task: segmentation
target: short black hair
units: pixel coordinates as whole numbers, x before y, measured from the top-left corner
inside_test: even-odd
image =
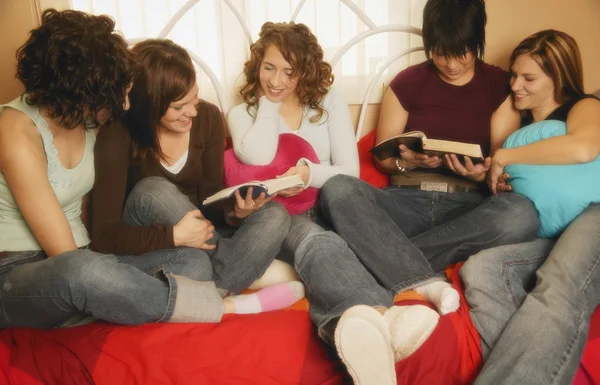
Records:
[[[48,108],[49,116],[58,119],[65,128],[74,128],[83,122],[88,127],[95,127],[107,124],[122,114],[127,88],[133,79],[133,69],[135,65],[124,38],[114,31],[115,22],[107,16],[96,16],[73,10],[60,11],[49,9],[43,12],[41,26],[31,31],[29,39],[17,50],[17,77],[24,86],[27,95],[25,99],[28,104]],[[102,110],[106,113],[101,122],[97,114]]]
[[[487,19],[484,0],[428,0],[424,8],[422,35],[426,56],[429,60],[431,52],[447,57],[463,57],[469,50],[481,59],[484,53],[485,41],[485,27]]]

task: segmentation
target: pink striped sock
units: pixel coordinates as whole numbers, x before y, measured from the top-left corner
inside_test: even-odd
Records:
[[[251,294],[232,296],[226,298],[232,301],[235,306],[235,314],[252,314],[282,309],[292,305],[299,300],[304,297],[304,285],[300,282],[294,281],[275,284]]]

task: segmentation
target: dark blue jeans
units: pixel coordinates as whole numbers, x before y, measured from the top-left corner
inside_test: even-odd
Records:
[[[330,247],[312,248],[312,252],[305,251],[296,265],[306,285],[309,300],[323,310],[321,327],[351,306],[361,301],[369,305],[390,306],[395,293],[420,285],[429,280],[441,278],[440,273],[450,264],[465,260],[471,255],[483,249],[501,245],[534,240],[539,224],[537,213],[532,202],[521,196],[509,192],[487,198],[480,193],[441,193],[398,187],[381,190],[353,177],[338,175],[327,181],[321,190],[320,198],[322,213],[342,239],[329,243]]]

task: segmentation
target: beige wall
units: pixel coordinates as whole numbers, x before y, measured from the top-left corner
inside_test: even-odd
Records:
[[[22,87],[15,77],[16,67],[16,58],[15,56],[17,48],[24,43],[30,30],[37,26],[38,18],[34,1],[24,0],[0,0],[0,7],[0,47],[0,103],[4,103],[9,101],[18,96],[22,91]]]
[[[487,0],[486,5],[488,16],[486,56],[486,61],[500,66],[507,70],[510,53],[519,42],[532,33],[545,29],[554,29],[561,30],[573,36],[578,43],[582,54],[585,88],[587,92],[594,92],[600,88],[600,0]]]
[[[16,66],[16,51],[26,40],[30,31],[39,25],[39,10],[53,7],[59,9],[66,9],[70,7],[70,0],[0,0],[0,104],[5,103],[20,95],[23,89],[19,81],[15,78]]]

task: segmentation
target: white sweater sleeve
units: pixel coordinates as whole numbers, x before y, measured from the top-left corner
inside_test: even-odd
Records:
[[[359,160],[354,128],[352,122],[348,105],[340,93],[335,90],[335,88],[331,88],[326,97],[327,101],[323,104],[328,113],[327,127],[329,137],[331,156],[331,165],[323,164],[316,164],[311,162],[306,159],[301,159],[297,164],[306,164],[310,169],[310,178],[309,187],[321,188],[329,178],[339,174],[344,174],[357,177],[359,176]]]
[[[255,118],[247,111],[247,104],[241,104],[233,108],[228,115],[228,122],[234,150],[236,157],[243,163],[251,165],[267,165],[271,163],[275,157],[278,145],[280,124],[280,115],[279,113],[280,103],[274,103],[270,101],[263,95],[259,100],[258,108]]]

